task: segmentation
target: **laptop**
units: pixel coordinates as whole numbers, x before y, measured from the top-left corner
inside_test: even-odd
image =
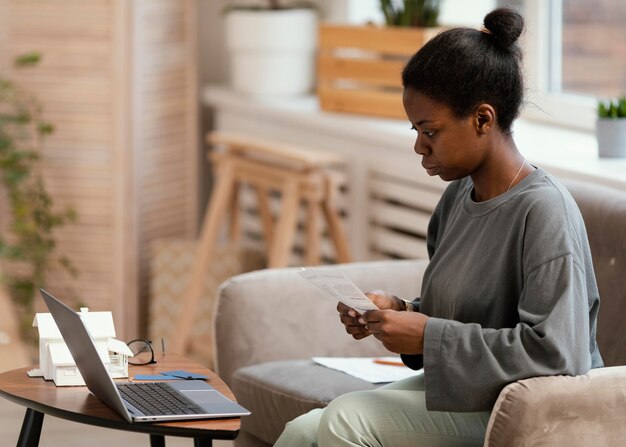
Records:
[[[110,376],[83,321],[77,313],[44,290],[39,290],[61,333],[89,390],[101,400],[129,422],[146,422],[237,417],[249,415],[250,411],[232,401],[202,380],[182,380],[166,382],[115,383]]]

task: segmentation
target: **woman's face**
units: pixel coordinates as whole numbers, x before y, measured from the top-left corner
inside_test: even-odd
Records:
[[[433,100],[413,88],[405,88],[403,95],[403,104],[409,120],[417,132],[414,150],[417,154],[422,156],[422,165],[429,175],[433,176],[437,175],[442,179],[447,181],[459,179],[471,174],[479,167],[484,158],[485,153],[480,144],[480,134],[477,130],[478,119],[473,115],[460,119],[455,116],[449,107]]]

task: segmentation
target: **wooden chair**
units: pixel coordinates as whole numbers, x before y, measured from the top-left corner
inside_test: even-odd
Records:
[[[204,275],[211,260],[213,252],[224,217],[230,212],[230,239],[236,241],[239,236],[239,188],[245,183],[255,190],[267,250],[268,268],[286,267],[289,261],[298,224],[297,219],[301,201],[307,204],[305,235],[305,264],[310,265],[320,264],[321,229],[319,225],[321,214],[325,218],[329,236],[335,248],[337,261],[342,263],[350,261],[348,245],[341,224],[339,215],[332,202],[336,187],[325,169],[344,163],[337,155],[319,151],[308,151],[297,147],[222,131],[209,134],[208,140],[211,144],[223,147],[223,151],[213,153],[211,157],[214,164],[214,171],[217,178],[202,226],[197,254],[190,280],[182,300],[182,307],[178,320],[179,336],[172,342],[172,350],[181,354],[185,352],[198,301],[202,290]],[[278,217],[275,222],[270,209],[270,194],[275,191],[280,193],[281,207]]]

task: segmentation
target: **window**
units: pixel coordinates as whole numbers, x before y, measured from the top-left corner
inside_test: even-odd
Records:
[[[626,2],[622,0],[562,0],[554,2],[552,25],[557,32],[552,41],[553,64],[550,89],[554,91],[596,96],[605,96],[612,97],[626,93]]]
[[[527,118],[590,130],[594,128],[596,101],[598,97],[612,97],[626,93],[626,26],[626,2],[619,0],[499,0],[497,5],[513,7],[521,11],[526,20],[527,28],[523,41],[528,82],[528,104],[523,115]]]

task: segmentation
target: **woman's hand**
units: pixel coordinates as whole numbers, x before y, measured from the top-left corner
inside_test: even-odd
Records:
[[[418,312],[396,312],[391,310],[366,311],[362,318],[365,324],[363,330],[379,339],[389,351],[400,354],[422,354],[424,343],[424,332],[428,316]]]
[[[344,324],[347,333],[352,335],[355,339],[360,340],[372,334],[366,327],[366,323],[362,316],[355,310],[342,303],[338,303],[337,309],[340,314],[340,321]],[[379,309],[390,310],[404,310],[404,304],[402,300],[396,296],[388,294],[380,290],[374,290],[365,294]]]

